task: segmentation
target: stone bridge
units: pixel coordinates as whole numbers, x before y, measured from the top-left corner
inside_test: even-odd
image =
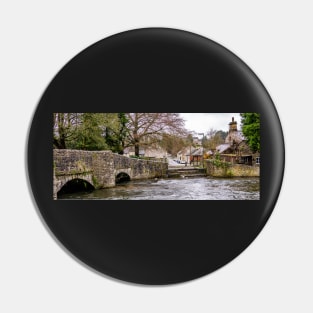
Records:
[[[57,200],[57,194],[65,184],[73,180],[77,180],[78,179],[88,183],[96,189],[111,187],[114,187],[118,178],[122,176],[126,177],[131,180],[136,179],[143,179],[167,176],[168,164],[164,162],[160,162],[134,159],[121,155],[116,154],[109,151],[85,151],[81,150],[53,149],[53,159],[54,163],[53,167],[54,171],[53,180],[53,198]]]

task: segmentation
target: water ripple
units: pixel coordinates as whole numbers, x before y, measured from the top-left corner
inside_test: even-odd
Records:
[[[175,179],[145,180],[131,181],[117,186],[113,188],[97,190],[90,193],[85,193],[65,194],[60,199],[77,199],[130,200],[260,200],[260,185],[259,178],[242,178],[220,179],[201,177],[199,178]]]

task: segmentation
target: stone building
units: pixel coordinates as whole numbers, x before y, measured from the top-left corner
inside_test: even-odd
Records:
[[[260,164],[260,153],[253,153],[247,144],[246,140],[242,132],[238,130],[237,123],[233,117],[231,122],[229,124],[229,131],[224,143],[216,147],[216,151],[219,155],[222,160],[235,164],[258,165]]]
[[[234,117],[232,117],[232,121],[229,124],[229,131],[227,136],[225,139],[225,144],[228,144],[232,146],[240,143],[245,140],[245,139],[241,131],[238,131],[237,123],[234,119]]]

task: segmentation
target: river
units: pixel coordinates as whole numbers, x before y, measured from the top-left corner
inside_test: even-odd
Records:
[[[69,194],[64,194],[58,198],[60,199],[112,200],[260,200],[260,185],[259,178],[230,178],[226,179],[222,178],[216,179],[217,178],[197,177],[199,178],[144,180],[137,180],[122,183],[112,188],[96,190],[89,192],[80,192]]]

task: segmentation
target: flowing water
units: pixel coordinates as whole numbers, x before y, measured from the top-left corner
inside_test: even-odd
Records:
[[[260,183],[259,178],[235,178],[221,179],[202,177],[196,178],[174,179],[142,180],[137,180],[122,183],[112,188],[97,190],[90,192],[80,192],[69,194],[63,194],[59,199],[114,200],[260,200]]]

